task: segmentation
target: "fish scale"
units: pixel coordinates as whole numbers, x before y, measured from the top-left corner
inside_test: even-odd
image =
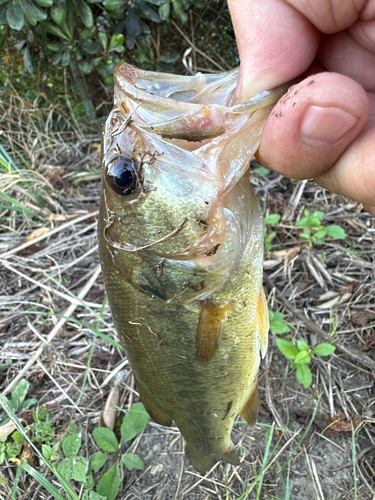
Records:
[[[125,346],[143,403],[153,419],[164,426],[176,423],[186,441],[186,454],[197,471],[204,473],[219,460],[238,465],[239,458],[231,439],[232,424],[239,413],[251,426],[255,423],[257,412],[257,374],[261,356],[267,348],[268,320],[266,303],[262,289],[263,223],[259,203],[250,185],[248,169],[250,160],[258,147],[261,129],[273,102],[280,98],[283,88],[257,96],[247,103],[230,107],[237,71],[233,71],[219,75],[185,77],[142,71],[125,64],[115,69],[115,113],[120,125],[114,131],[110,116],[103,130],[102,191],[100,206],[99,231],[100,254],[108,298],[116,328]],[[218,115],[224,127],[218,135]],[[179,97],[183,102],[167,96]]]

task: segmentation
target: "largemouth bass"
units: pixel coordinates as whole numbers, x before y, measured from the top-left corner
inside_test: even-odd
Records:
[[[100,253],[108,298],[116,328],[124,343],[142,401],[151,417],[163,426],[176,423],[186,441],[186,454],[197,471],[204,473],[220,460],[237,465],[239,460],[230,437],[235,418],[239,414],[253,427],[257,414],[257,376],[260,358],[267,350],[268,322],[267,308],[262,287],[263,225],[260,207],[249,181],[249,161],[257,150],[263,124],[274,102],[282,95],[283,89],[264,92],[245,103],[233,104],[238,69],[216,75],[179,76],[139,70],[127,64],[120,64],[114,72],[115,90],[114,107],[103,128],[102,155],[102,188],[99,229]]]

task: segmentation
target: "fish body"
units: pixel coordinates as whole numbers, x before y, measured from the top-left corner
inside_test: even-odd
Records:
[[[216,75],[198,75],[187,77],[138,70],[127,64],[121,64],[115,70],[115,104],[103,128],[102,187],[99,227],[100,254],[108,298],[116,328],[124,343],[142,401],[153,419],[164,426],[176,423],[186,441],[186,454],[197,471],[204,473],[219,460],[235,464],[240,463],[230,437],[235,417],[240,413],[250,425],[254,425],[257,412],[257,376],[260,358],[267,348],[268,322],[267,309],[262,288],[263,224],[259,203],[250,185],[248,169],[249,163],[258,146],[261,130],[272,104],[280,97],[282,90],[266,92],[243,104],[232,104],[238,70]]]

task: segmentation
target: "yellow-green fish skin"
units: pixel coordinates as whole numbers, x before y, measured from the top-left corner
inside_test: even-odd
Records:
[[[250,118],[237,118],[238,128],[232,134],[225,116],[226,136],[213,138],[212,144],[198,145],[193,152],[181,150],[181,137],[166,140],[141,126],[145,116],[137,116],[129,98],[118,87],[115,107],[103,129],[102,195],[100,205],[99,232],[100,254],[108,298],[116,328],[124,343],[143,402],[154,420],[167,425],[174,421],[185,438],[187,455],[196,469],[203,474],[219,460],[239,464],[230,436],[234,421],[255,389],[261,352],[265,352],[267,341],[267,317],[261,297],[263,248],[263,225],[260,207],[250,185],[247,165],[258,144],[261,128],[268,111],[259,111]],[[120,159],[129,158],[137,172],[138,191],[128,196],[120,195],[112,189],[108,176],[110,165]],[[237,150],[236,176],[231,176],[232,160],[225,155]],[[251,147],[241,147],[241,132],[243,142],[250,137]],[[118,123],[127,125],[118,134]],[[208,333],[198,330],[208,324]],[[154,109],[143,111],[153,117]],[[132,120],[124,123],[132,110]],[[216,158],[217,164],[206,166]],[[216,157],[211,151],[220,151]]]

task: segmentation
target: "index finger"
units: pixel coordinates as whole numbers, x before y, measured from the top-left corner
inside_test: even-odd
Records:
[[[305,71],[311,64],[315,56],[319,41],[319,32],[306,17],[293,7],[281,0],[227,0],[236,36],[241,63],[240,80],[238,86],[241,86],[241,94],[237,99],[242,102],[263,90],[273,88],[293,79]]]

